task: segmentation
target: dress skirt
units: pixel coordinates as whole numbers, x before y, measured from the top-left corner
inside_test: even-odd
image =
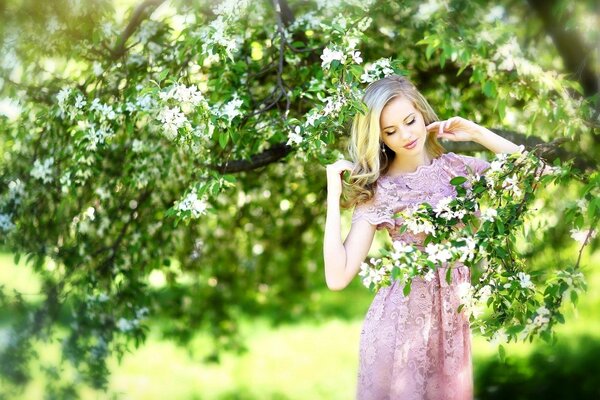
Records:
[[[402,284],[397,280],[377,292],[362,324],[359,349],[359,363],[356,400],[469,400],[473,398],[473,383],[471,349],[471,333],[468,317],[462,309],[460,313],[456,310],[461,303],[461,297],[470,286],[470,269],[459,262],[452,269],[452,281],[450,285],[446,281],[447,264],[443,264],[429,282],[420,277],[413,280],[410,294],[404,297]]]

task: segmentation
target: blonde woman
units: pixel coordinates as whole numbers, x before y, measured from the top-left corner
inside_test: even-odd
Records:
[[[457,116],[441,122],[426,100],[406,77],[393,75],[373,82],[366,89],[363,100],[368,107],[368,114],[355,116],[352,127],[350,153],[352,161],[340,160],[327,166],[328,201],[324,245],[325,276],[327,285],[331,290],[343,290],[358,272],[369,251],[376,229],[387,229],[392,241],[400,241],[421,247],[425,234],[400,233],[401,220],[391,218],[398,210],[426,201],[433,205],[442,198],[457,195],[449,181],[456,175],[467,175],[468,171],[483,175],[490,163],[479,158],[447,152],[438,142],[439,138],[455,141],[475,141],[495,153],[510,153],[520,150],[518,146],[473,122]],[[413,279],[410,295],[405,296],[398,280],[377,292],[363,322],[360,336],[358,380],[355,397],[359,400],[410,399],[472,399],[473,393],[470,328],[468,318],[458,311],[460,285],[470,282],[470,269],[458,262],[452,266],[452,281],[449,285],[445,279],[448,264],[443,263],[432,277]],[[352,226],[345,240],[341,241],[340,206],[355,207],[352,217]],[[350,185],[343,182],[342,173],[350,170]]]

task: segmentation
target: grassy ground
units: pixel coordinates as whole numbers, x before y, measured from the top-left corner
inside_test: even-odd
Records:
[[[354,397],[358,357],[358,343],[362,319],[373,296],[356,281],[347,290],[340,292],[324,292],[320,294],[323,307],[333,311],[352,299],[352,318],[329,318],[323,323],[310,322],[273,329],[263,320],[242,321],[243,332],[248,339],[250,352],[240,357],[226,356],[218,367],[205,365],[200,361],[209,345],[208,338],[200,333],[192,344],[194,357],[188,351],[161,340],[153,330],[145,346],[124,358],[119,366],[115,360],[111,361],[113,373],[110,382],[110,389],[117,399],[276,399],[350,399]],[[569,343],[569,338],[587,334],[600,339],[600,317],[596,311],[600,305],[600,271],[588,275],[589,290],[581,299],[578,314],[568,311],[566,325],[560,327],[561,339]],[[15,266],[10,255],[0,255],[0,283],[28,293],[35,293],[39,288],[35,279],[23,265]],[[496,357],[496,349],[480,338],[474,337],[473,348],[475,369]],[[43,399],[43,376],[38,372],[35,380],[27,389],[23,399]],[[506,346],[509,357],[524,357],[540,344],[513,344]],[[40,355],[47,360],[58,359],[58,347],[44,344]],[[88,391],[83,393],[85,399],[106,399],[114,396]],[[600,255],[598,251],[591,260],[584,260],[590,265],[600,265]]]

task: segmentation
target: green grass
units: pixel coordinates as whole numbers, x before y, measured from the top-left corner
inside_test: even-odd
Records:
[[[225,355],[220,365],[203,365],[202,358],[210,347],[209,337],[199,332],[187,350],[159,338],[156,330],[152,330],[146,344],[134,353],[126,356],[120,366],[115,360],[111,360],[110,392],[117,394],[116,398],[136,399],[350,399],[354,397],[358,359],[358,347],[361,323],[372,298],[371,294],[356,281],[346,290],[339,292],[326,291],[318,294],[326,317],[324,322],[310,322],[273,328],[264,319],[242,320],[241,326],[250,351],[242,356]],[[573,337],[588,335],[600,339],[600,317],[596,311],[600,305],[600,271],[594,271],[588,278],[589,290],[581,298],[577,313],[569,309],[566,313],[567,324],[558,328],[561,340],[567,342]],[[39,285],[25,265],[14,266],[11,255],[0,255],[0,283],[30,293],[39,292]],[[496,357],[496,348],[475,335],[473,343],[474,368]],[[518,343],[505,346],[509,357],[525,357],[538,346],[548,346],[543,343]],[[23,399],[43,398],[43,375],[35,370],[35,379],[24,394]],[[49,361],[58,359],[58,345],[39,344],[42,358]],[[107,394],[84,390],[84,399],[99,399],[112,398]],[[600,251],[590,259],[584,261],[589,265],[600,265]],[[65,376],[71,376],[73,370],[65,370]]]

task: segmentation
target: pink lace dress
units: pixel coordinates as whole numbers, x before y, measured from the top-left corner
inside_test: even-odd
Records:
[[[356,400],[432,400],[473,399],[473,385],[471,351],[471,333],[468,319],[463,312],[458,313],[456,308],[460,305],[459,288],[460,283],[470,284],[470,269],[457,261],[452,267],[452,281],[449,285],[445,279],[448,263],[441,264],[434,279],[428,282],[421,278],[414,279],[408,296],[403,296],[403,286],[396,280],[391,286],[381,288],[376,294],[363,322],[360,337],[358,378]],[[414,235],[409,231],[400,234],[401,219],[392,219],[393,214],[405,208],[426,201],[433,205],[446,196],[456,197],[456,189],[448,182],[455,176],[471,173],[483,174],[489,163],[483,159],[448,152],[433,160],[431,164],[418,167],[416,171],[393,177],[381,176],[377,181],[374,198],[355,207],[352,222],[364,218],[379,229],[386,228],[394,241],[399,240],[421,247],[425,234]]]

